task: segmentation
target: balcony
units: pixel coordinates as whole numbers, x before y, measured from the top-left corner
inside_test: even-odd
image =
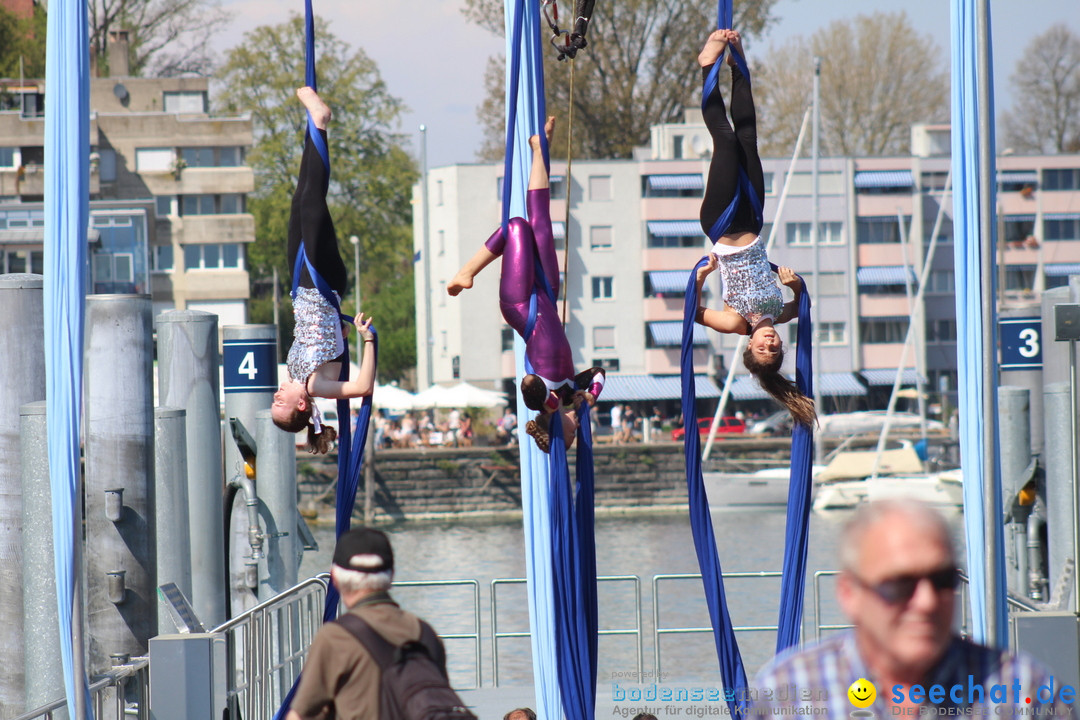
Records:
[[[27,196],[43,196],[45,192],[45,175],[43,166],[34,164],[25,166],[21,168],[0,168],[0,196],[18,197]],[[89,195],[94,196],[100,193],[100,178],[96,165],[91,165],[89,180]]]
[[[177,172],[148,172],[139,174],[152,194],[157,195],[243,194],[252,192],[254,188],[254,173],[250,167],[214,167],[210,168],[185,168]]]
[[[185,216],[171,219],[173,231],[173,235],[180,244],[245,243],[253,242],[255,238],[255,226],[254,217],[249,214],[231,214],[229,215],[203,215]]]

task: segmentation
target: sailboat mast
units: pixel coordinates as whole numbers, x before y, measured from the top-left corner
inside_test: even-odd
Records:
[[[812,176],[812,210],[811,233],[813,249],[812,255],[813,293],[815,297],[820,297],[822,284],[820,282],[820,227],[819,212],[820,208],[819,195],[819,147],[820,125],[820,79],[821,57],[814,57],[813,95]],[[819,399],[822,395],[822,387],[820,381],[820,340],[814,336],[812,359],[813,363],[812,380],[814,391]],[[824,456],[823,440],[819,437],[814,444],[814,462],[822,465]],[[814,302],[811,307],[811,314],[813,329],[820,330],[820,302]],[[821,400],[818,400],[818,413],[822,410]]]

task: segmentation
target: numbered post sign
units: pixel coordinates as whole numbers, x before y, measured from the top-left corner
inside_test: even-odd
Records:
[[[276,344],[274,340],[238,339],[223,342],[224,393],[274,392],[278,389],[276,353]]]
[[[1038,369],[1042,367],[1042,330],[1040,317],[1026,317],[1024,318],[1007,318],[999,321],[999,333],[1001,348],[1001,370],[1023,370]]]

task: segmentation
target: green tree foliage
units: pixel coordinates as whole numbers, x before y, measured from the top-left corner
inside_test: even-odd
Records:
[[[415,320],[412,275],[411,188],[419,176],[413,160],[403,148],[403,137],[391,131],[405,106],[389,93],[374,62],[361,50],[354,50],[331,33],[323,20],[316,19],[318,92],[334,113],[327,134],[333,174],[328,199],[346,268],[354,268],[354,248],[348,238],[358,236],[361,256],[361,300],[364,310],[373,315],[380,334],[380,380],[397,379],[415,364]],[[222,111],[252,113],[257,141],[246,159],[256,173],[256,189],[248,205],[256,220],[256,241],[247,252],[253,279],[253,321],[269,323],[268,304],[261,299],[272,293],[271,275],[276,267],[283,294],[287,293],[291,268],[287,267],[286,250],[288,218],[301,155],[306,115],[294,92],[304,79],[303,18],[296,16],[284,24],[260,27],[246,34],[242,43],[231,50],[219,74],[223,89],[215,99]],[[347,312],[353,307],[352,293],[343,300]]]
[[[35,3],[32,17],[24,19],[19,17],[0,6],[0,77],[9,78],[37,78],[44,77],[45,72],[46,14],[43,6]]]
[[[652,124],[680,121],[684,106],[698,104],[701,80],[696,58],[707,35],[716,25],[716,2],[700,0],[602,0],[596,4],[587,37],[589,46],[576,57],[574,75],[574,155],[589,158],[630,158],[634,147],[648,144]],[[504,151],[504,60],[501,56],[490,59],[485,75],[486,96],[477,112],[485,131],[485,141],[479,155],[486,160],[500,159]],[[568,115],[570,94],[570,63],[558,61],[552,48],[544,56],[547,112],[564,118]],[[761,35],[773,21],[772,10],[776,0],[737,3],[733,25],[748,39]],[[502,0],[465,0],[464,12],[469,19],[501,37],[504,33]],[[553,142],[553,155],[566,154],[566,125],[564,121]],[[565,3],[560,18],[571,18],[573,8]]]
[[[1018,152],[1046,154],[1080,152],[1080,38],[1060,22],[1031,41],[1010,79],[1015,99],[1013,107],[1003,117],[1003,137],[1006,146]]]
[[[88,7],[90,27],[90,45],[101,75],[108,74],[108,40],[110,31],[129,31],[130,71],[132,75],[165,77],[189,73],[208,75],[212,66],[210,40],[225,24],[229,17],[220,7],[217,0],[90,0]]]
[[[921,122],[946,122],[949,116],[948,65],[931,35],[918,33],[904,12],[861,15],[849,20],[836,20],[807,39],[799,35],[771,52],[758,64],[751,62],[758,115],[758,140],[762,155],[790,155],[805,113],[812,100],[814,57],[821,58],[821,153],[839,156],[871,156],[909,153],[911,124]]]

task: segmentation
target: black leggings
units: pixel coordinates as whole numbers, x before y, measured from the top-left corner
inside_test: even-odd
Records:
[[[305,141],[305,146],[301,162],[297,186],[293,196],[288,231],[288,255],[291,273],[302,241],[309,260],[318,272],[339,295],[344,296],[347,289],[347,271],[339,251],[337,239],[326,201],[328,178],[321,158],[309,136]],[[300,272],[299,285],[308,288],[315,287],[305,265]],[[326,132],[319,130],[325,142]]]
[[[732,202],[739,182],[739,166],[744,169],[759,199],[764,202],[764,184],[762,168],[757,148],[756,116],[750,84],[736,67],[732,67],[731,113],[734,131],[728,121],[722,96],[718,85],[709,96],[703,109],[704,121],[712,136],[714,149],[700,215],[701,226],[707,235],[714,224]],[[744,191],[739,205],[725,234],[744,232],[760,233],[761,225],[757,220],[750,200]],[[710,70],[710,66],[703,68],[703,82]]]

